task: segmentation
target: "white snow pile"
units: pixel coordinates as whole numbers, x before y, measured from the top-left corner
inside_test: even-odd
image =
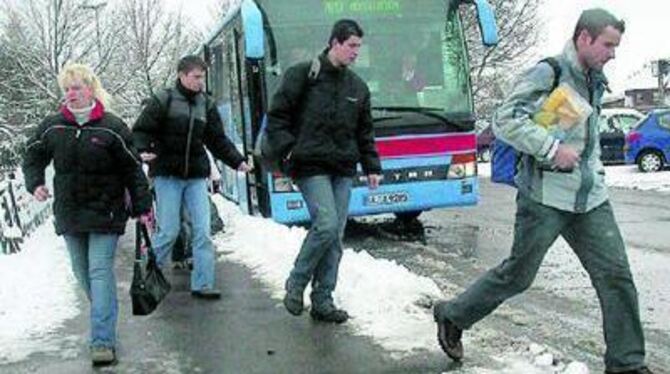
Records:
[[[657,191],[670,191],[670,171],[666,170],[658,172],[648,173],[640,172],[636,165],[623,165],[619,166],[610,166],[606,167],[606,184],[611,187],[631,189]]]
[[[636,165],[617,165],[615,166],[605,166],[605,176],[606,184],[610,187],[617,188],[643,190],[666,192],[670,192],[670,170],[665,170],[658,172],[646,173],[640,172]],[[479,177],[488,179],[491,175],[491,163],[478,163],[478,173]]]
[[[76,293],[76,284],[71,272],[64,241],[55,235],[52,222],[48,221],[36,230],[21,246],[21,252],[9,255],[0,254],[0,365],[22,360],[32,353],[58,350],[62,339],[52,334],[63,325],[64,321],[79,315],[78,299]]]
[[[365,251],[357,252],[345,248],[340,268],[337,288],[334,295],[336,303],[348,311],[353,318],[347,323],[356,333],[371,337],[383,347],[399,358],[420,351],[440,351],[436,339],[436,330],[431,310],[425,306],[443,297],[442,292],[431,279],[414,274],[394,261],[374,258]],[[214,200],[226,224],[226,233],[214,238],[217,249],[227,259],[241,264],[251,269],[255,276],[266,285],[280,307],[284,284],[307,231],[302,228],[288,227],[264,218],[246,215],[240,212],[237,206],[217,196]],[[495,367],[504,367],[495,370],[475,367],[461,369],[463,373],[543,373],[585,374],[589,371],[583,363],[575,362],[565,365],[552,354],[547,347],[530,344],[526,350],[505,352],[500,357],[491,357]],[[306,290],[304,299],[308,304],[310,290]]]

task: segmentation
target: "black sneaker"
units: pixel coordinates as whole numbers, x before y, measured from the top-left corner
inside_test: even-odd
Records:
[[[605,371],[605,374],[653,374],[653,373],[647,366],[641,368],[619,372]]]
[[[438,341],[443,351],[452,359],[459,362],[463,357],[464,353],[461,339],[462,335],[462,329],[458,328],[455,324],[442,314],[442,308],[447,303],[443,301],[436,304],[433,309],[435,322],[437,323],[438,331],[437,335]]]
[[[326,309],[325,312],[315,308],[310,309],[310,315],[314,320],[323,322],[340,324],[346,322],[350,317],[345,310],[339,309],[334,307]]]
[[[287,311],[291,314],[297,316],[301,315],[304,309],[303,294],[305,290],[300,290],[295,287],[291,287],[289,281],[287,280],[285,285],[286,293],[283,299],[283,303]]]
[[[204,289],[200,290],[195,290],[191,291],[191,295],[196,298],[209,300],[213,300],[220,299],[221,297],[221,293],[219,290],[215,289]]]

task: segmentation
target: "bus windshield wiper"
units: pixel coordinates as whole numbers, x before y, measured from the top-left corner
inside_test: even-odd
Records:
[[[470,128],[465,122],[463,117],[458,117],[448,116],[445,112],[443,108],[431,107],[413,107],[391,106],[375,106],[370,109],[377,111],[397,112],[418,113],[431,118],[437,119],[446,124],[455,126],[466,130]]]

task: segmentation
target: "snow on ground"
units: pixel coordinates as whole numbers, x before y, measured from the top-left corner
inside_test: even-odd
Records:
[[[366,251],[356,252],[351,249],[345,249],[340,268],[337,288],[334,295],[335,302],[349,312],[352,318],[348,323],[356,333],[371,337],[383,347],[399,357],[423,350],[439,350],[436,338],[436,330],[431,311],[425,307],[430,301],[442,298],[442,293],[432,280],[414,274],[394,261],[373,258]],[[266,284],[272,295],[277,301],[278,309],[284,312],[280,301],[283,296],[283,287],[306,232],[303,228],[283,226],[269,219],[241,214],[237,206],[217,196],[215,201],[226,224],[226,232],[214,238],[217,249],[226,259],[242,264],[251,269],[255,276]],[[491,357],[495,369],[472,367],[461,369],[461,373],[558,373],[579,374],[588,373],[586,366],[578,362],[556,365],[550,348],[531,343],[525,350],[504,352],[500,357]],[[305,302],[309,302],[309,288],[305,293]]]
[[[78,315],[80,307],[76,293],[76,284],[71,272],[64,241],[56,236],[51,221],[47,221],[32,234],[21,246],[22,250],[18,254],[6,255],[0,254],[0,348],[0,365],[23,360],[33,352],[56,351],[60,349],[63,338],[52,335],[65,321]]]
[[[606,178],[606,182],[609,187],[665,192],[670,192],[670,170],[664,170],[659,172],[649,173],[640,172],[636,165],[618,165],[614,166],[605,166]],[[478,175],[483,178],[490,178],[491,174],[491,163],[478,163]]]
[[[78,315],[81,307],[76,294],[76,283],[71,273],[64,242],[54,234],[52,224],[46,223],[22,244],[22,252],[12,255],[0,255],[0,348],[0,364],[22,360],[32,353],[58,350],[62,339],[52,335],[65,321]],[[365,250],[357,253],[347,248],[342,261],[338,286],[335,295],[336,302],[351,313],[353,318],[349,324],[360,334],[372,337],[385,348],[400,355],[423,349],[436,350],[435,327],[430,311],[423,307],[443,295],[432,280],[415,275],[393,261],[372,258]],[[217,246],[227,259],[246,265],[266,284],[279,304],[283,293],[283,284],[306,232],[303,228],[290,228],[266,219],[244,215],[233,205],[218,197],[217,202],[228,227],[227,233],[215,239]],[[565,366],[550,365],[553,360],[548,347],[532,350],[532,345],[525,351],[511,351],[491,359],[505,369],[463,368],[461,373],[558,373],[579,374],[588,373],[586,366],[576,361]],[[634,165],[606,167],[607,184],[613,187],[662,191],[670,191],[670,172],[640,173]],[[647,269],[654,259],[631,255],[632,265]],[[490,164],[479,163],[479,176],[490,177]],[[668,309],[647,307],[658,317],[666,313]],[[640,283],[651,282],[653,278],[637,274]],[[654,325],[668,323],[663,318],[652,318]],[[661,295],[664,300],[669,295]]]

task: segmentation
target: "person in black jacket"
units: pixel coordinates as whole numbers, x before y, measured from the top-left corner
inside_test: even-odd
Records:
[[[220,299],[220,292],[215,287],[215,259],[210,230],[210,209],[207,192],[207,179],[210,174],[210,165],[205,147],[215,156],[237,171],[248,172],[250,168],[232,142],[226,137],[217,108],[203,92],[206,63],[198,56],[185,56],[178,63],[178,78],[174,87],[162,91],[150,99],[133,127],[134,140],[143,160],[149,163],[149,173],[153,178],[157,207],[157,219],[158,229],[153,240],[159,265],[164,267],[180,229],[181,205],[185,205],[192,224],[193,270],[191,274],[191,292],[194,297],[208,299]]]
[[[118,239],[124,232],[129,215],[138,216],[150,210],[151,200],[146,177],[142,171],[139,156],[134,148],[130,131],[125,122],[105,109],[107,96],[98,79],[88,67],[80,64],[70,64],[59,74],[59,84],[65,95],[65,103],[58,113],[47,117],[28,141],[23,166],[26,187],[38,201],[46,201],[51,195],[45,183],[45,168],[53,161],[54,172],[54,201],[55,227],[58,235],[63,235],[69,252],[74,275],[90,300],[91,335],[90,339],[92,363],[96,365],[115,363],[116,325],[118,311],[114,270],[114,258]],[[130,198],[130,207],[126,200],[126,193]]]
[[[311,316],[317,320],[340,323],[348,319],[348,314],[334,305],[332,294],[336,285],[339,264],[342,254],[342,238],[346,224],[351,187],[358,162],[362,165],[369,187],[373,189],[379,185],[381,178],[380,160],[375,146],[370,104],[370,93],[365,82],[347,67],[357,58],[364,32],[355,21],[344,19],[334,24],[327,49],[318,57],[318,61],[298,63],[287,70],[280,85],[274,94],[268,114],[267,141],[288,162],[290,174],[299,187],[310,213],[311,225],[286,284],[285,307],[291,314],[300,315],[303,310],[303,293],[307,284],[312,281]],[[321,67],[314,70],[315,63]]]

